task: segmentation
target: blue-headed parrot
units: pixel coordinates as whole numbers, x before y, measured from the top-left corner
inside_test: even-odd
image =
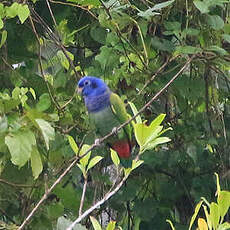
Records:
[[[90,76],[85,76],[79,80],[78,85],[78,92],[81,93],[84,98],[85,105],[88,111],[90,120],[94,125],[96,129],[96,134],[102,137],[110,133],[114,128],[119,126],[128,120],[129,116],[127,112],[124,104],[120,97],[117,94],[113,93],[103,80],[99,78]],[[130,124],[129,124],[119,130],[117,135],[109,137],[106,142],[112,149],[116,151],[121,160],[127,160],[131,155],[131,134],[132,130]]]

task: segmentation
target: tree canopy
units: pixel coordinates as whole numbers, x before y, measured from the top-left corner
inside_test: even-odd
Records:
[[[152,0],[23,0],[2,0],[0,4],[0,192],[0,229],[30,229],[34,230],[85,229],[116,229],[130,230],[175,229],[179,230],[190,229],[203,202],[210,208],[210,212],[205,208],[198,213],[200,217],[193,226],[201,229],[216,229],[220,224],[223,229],[230,229],[225,216],[230,205],[229,187],[230,83],[230,7],[229,0],[172,0],[168,1]],[[124,169],[120,164],[116,153],[102,143],[99,147],[94,144],[95,139],[82,98],[76,93],[77,81],[85,75],[101,77],[112,90],[121,96],[132,119],[134,145],[132,168]],[[213,202],[217,193],[217,203]]]

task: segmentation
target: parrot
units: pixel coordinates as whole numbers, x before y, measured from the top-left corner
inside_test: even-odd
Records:
[[[122,100],[118,95],[112,92],[105,82],[101,79],[96,77],[90,76],[85,76],[79,80],[78,84],[77,91],[83,96],[85,105],[88,111],[90,122],[94,124],[96,133],[99,137],[103,137],[128,120],[130,115],[127,113],[124,102]],[[122,164],[124,165],[124,162],[130,158],[132,149],[131,143],[132,129],[130,123],[118,131],[117,135],[110,136],[106,141],[110,148],[117,152]]]

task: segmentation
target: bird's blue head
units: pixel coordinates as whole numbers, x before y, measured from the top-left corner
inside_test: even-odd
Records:
[[[104,81],[99,78],[90,76],[86,76],[82,78],[81,78],[78,83],[78,92],[80,92],[84,97],[97,96],[102,94],[109,89],[108,88],[108,87]]]
[[[110,104],[109,100],[111,91],[110,90],[104,81],[99,78],[90,76],[86,76],[79,80],[78,85],[78,92],[82,94],[85,100],[85,104],[89,112],[95,112],[99,111]]]

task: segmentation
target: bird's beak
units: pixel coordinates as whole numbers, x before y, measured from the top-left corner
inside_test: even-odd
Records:
[[[77,87],[77,92],[78,94],[82,94],[82,92],[83,88],[81,88]]]

